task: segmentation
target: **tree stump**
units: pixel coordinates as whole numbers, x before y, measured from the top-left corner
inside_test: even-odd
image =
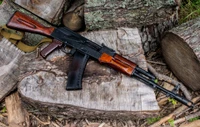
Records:
[[[162,47],[163,55],[166,61],[166,62],[171,69],[171,71],[175,74],[177,78],[183,82],[184,84],[190,88],[195,91],[200,90],[200,83],[199,85],[200,79],[200,29],[200,18],[198,18],[183,24],[173,29],[166,33],[162,40]]]
[[[154,51],[160,46],[160,40],[162,35],[164,31],[168,30],[173,27],[175,23],[176,25],[178,14],[178,6],[180,3],[176,0],[155,0],[151,1],[147,0],[125,0],[127,1],[118,0],[112,1],[114,0],[99,0],[97,1],[85,0],[84,13],[86,28],[90,30],[103,29],[115,28],[122,27],[132,27],[130,28],[136,27],[140,29],[140,33],[142,40],[143,47],[145,52],[149,52]]]
[[[148,117],[155,114],[159,109],[153,89],[133,78],[131,78],[115,71],[92,60],[90,60],[87,64],[82,83],[84,89],[77,91],[66,91],[67,74],[68,66],[71,60],[71,57],[58,50],[49,56],[46,60],[39,58],[35,59],[34,54],[25,55],[20,65],[21,77],[24,77],[19,84],[18,90],[21,96],[23,103],[24,101],[27,105],[47,112],[53,115],[64,116],[68,118],[74,118],[78,119],[82,118],[93,119],[135,119]],[[141,68],[147,69],[145,58],[143,54],[144,53],[141,44],[141,40],[137,29],[123,28],[119,28],[118,30],[96,31],[98,32],[83,33],[84,36],[99,44],[103,43],[109,47],[115,49],[120,54],[137,63]]]

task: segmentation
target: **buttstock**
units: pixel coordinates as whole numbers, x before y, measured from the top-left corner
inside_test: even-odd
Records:
[[[46,27],[41,24],[30,17],[20,12],[16,11],[10,19],[7,24],[7,27],[20,30],[29,32],[41,34],[50,36],[54,29],[54,27]]]

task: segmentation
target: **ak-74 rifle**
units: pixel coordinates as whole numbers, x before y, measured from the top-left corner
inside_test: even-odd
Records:
[[[58,28],[50,27],[46,27],[24,14],[20,12],[15,12],[14,14],[8,22],[7,27],[34,33],[36,33],[52,37],[55,41],[41,51],[41,56],[45,57],[56,48],[62,46],[68,46],[72,48],[74,57],[72,64],[73,65],[70,69],[68,73],[68,79],[66,90],[75,90],[82,89],[81,81],[85,66],[89,58],[97,59],[101,63],[106,64],[114,69],[123,73],[131,77],[133,77],[144,83],[149,86],[162,92],[168,96],[176,100],[189,107],[193,107],[193,103],[189,100],[172,91],[166,89],[155,83],[155,76],[139,67],[133,62],[117,54],[114,50],[109,48],[104,45],[99,45],[84,37],[76,33],[65,27]]]

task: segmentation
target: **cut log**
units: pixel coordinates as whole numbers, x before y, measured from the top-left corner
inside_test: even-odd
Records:
[[[105,29],[121,27],[136,27],[140,28],[143,47],[145,52],[155,51],[160,45],[160,37],[162,36],[163,32],[171,28],[177,21],[178,14],[178,10],[177,6],[181,2],[177,0],[164,1],[164,0],[157,0],[151,1],[145,0],[125,0],[127,1],[118,0],[112,1],[114,0],[99,0],[97,1],[85,0],[84,16],[85,20],[86,28],[90,30],[101,29]]]
[[[14,0],[15,3],[21,6],[31,12],[46,20],[51,23],[55,25],[59,25],[61,22],[61,18],[63,14],[65,7],[68,7],[70,3],[70,0]]]
[[[35,59],[34,56],[25,55],[23,61],[20,65],[21,74],[24,78],[19,84],[18,90],[24,102],[28,105],[46,112],[53,115],[57,115],[69,118],[106,119],[134,119],[148,117],[156,114],[159,109],[153,89],[133,78],[131,78],[115,71],[92,60],[88,62],[84,75],[82,83],[84,89],[77,91],[66,91],[67,74],[66,74],[71,57],[66,55],[58,49],[48,57],[47,60],[41,59]],[[99,44],[103,43],[109,47],[111,47],[124,56],[137,63],[141,68],[147,69],[145,58],[143,54],[140,37],[137,29],[124,28],[120,28],[117,30],[112,30],[92,32],[82,34],[86,37]]]
[[[159,0],[157,1],[146,1],[136,0],[134,1],[130,0],[126,1],[116,0],[117,1],[109,0],[100,0],[96,1],[86,0],[85,3],[85,10],[84,8],[85,13],[84,15],[87,28],[92,30],[95,29],[115,28],[120,27],[127,27],[144,26],[152,24],[159,23],[163,22],[169,19],[171,19],[171,17],[177,11],[173,11],[177,5],[175,1],[176,0],[168,1]]]
[[[180,80],[187,86],[193,90],[195,91],[200,90],[200,83],[199,85],[200,79],[200,29],[200,18],[198,18],[183,24],[173,29],[166,33],[162,40],[162,47],[163,55],[166,61],[166,62],[171,69],[171,70],[177,77]]]
[[[13,90],[17,87],[18,78],[20,74],[19,67],[19,62],[23,53],[8,41],[7,39],[3,38],[0,42],[0,71],[1,69],[0,74],[0,101]]]

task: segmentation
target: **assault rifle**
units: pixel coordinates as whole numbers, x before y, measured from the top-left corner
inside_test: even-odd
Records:
[[[99,45],[84,37],[76,33],[65,27],[58,28],[50,27],[46,27],[24,14],[20,12],[15,12],[14,14],[8,22],[6,27],[8,27],[29,32],[36,33],[44,35],[49,36],[55,39],[54,43],[52,43],[44,49],[41,53],[42,56],[45,57],[56,48],[62,46],[68,46],[72,48],[74,57],[73,61],[68,74],[68,79],[66,90],[77,90],[82,88],[81,81],[85,66],[89,58],[97,59],[101,63],[106,64],[114,69],[123,73],[131,77],[133,77],[153,88],[159,90],[168,96],[176,100],[189,107],[193,107],[193,103],[189,100],[183,97],[172,91],[167,90],[154,82],[155,76],[139,67],[133,62],[117,54],[114,50],[109,48],[104,45]]]

